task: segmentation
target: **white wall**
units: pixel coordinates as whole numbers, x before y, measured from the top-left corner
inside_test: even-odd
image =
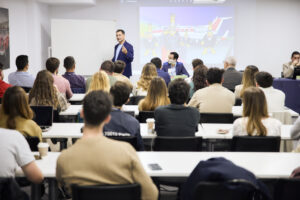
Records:
[[[50,44],[50,19],[81,19],[114,20],[117,22],[117,27],[125,29],[127,40],[132,43],[135,49],[135,58],[133,64],[134,69],[143,68],[139,63],[139,6],[193,6],[182,1],[182,3],[171,3],[174,1],[164,0],[140,0],[135,3],[128,3],[124,0],[97,0],[95,6],[91,6],[65,5],[49,6],[45,4],[36,3],[35,0],[0,0],[0,7],[9,8],[10,26],[11,68],[6,73],[15,70],[14,62],[17,55],[22,54],[28,54],[30,57],[30,72],[35,73],[44,67],[44,63],[47,56],[47,48]],[[282,63],[289,61],[292,50],[300,50],[298,46],[300,43],[299,15],[300,5],[300,0],[227,0],[226,5],[233,5],[235,8],[235,46],[234,53],[238,62],[238,68],[242,69],[249,64],[256,64],[261,70],[270,71],[275,77],[280,75]],[[111,49],[113,55],[113,47],[106,47]]]
[[[25,54],[29,56],[29,73],[36,74],[44,65],[44,61],[47,57],[47,48],[50,43],[50,21],[48,15],[48,6],[43,4],[37,3],[33,0],[0,0],[0,7],[8,8],[9,10],[10,51],[10,69],[5,70],[5,79],[7,82],[7,75],[11,72],[16,71],[15,60],[16,57],[21,54]]]

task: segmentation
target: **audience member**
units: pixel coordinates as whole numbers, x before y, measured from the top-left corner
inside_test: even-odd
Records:
[[[101,64],[100,71],[104,71],[107,75],[109,79],[109,81],[110,87],[114,85],[117,80],[113,75],[114,69],[114,63],[112,61],[108,60],[106,61],[105,61]],[[86,86],[87,90],[89,89],[92,78],[90,78],[92,77],[88,78],[86,82]]]
[[[236,60],[232,57],[227,57],[224,62],[224,69],[225,71],[223,76],[224,78],[223,87],[224,87],[234,92],[235,86],[241,84],[242,78],[242,73],[239,72],[235,69],[236,65]]]
[[[146,63],[143,68],[142,73],[139,80],[138,81],[133,90],[133,95],[136,96],[145,96],[147,95],[147,91],[150,85],[150,83],[153,78],[158,76],[157,73],[155,65],[151,63]]]
[[[256,87],[248,87],[244,92],[242,100],[243,100],[243,117],[238,119],[234,121],[233,128],[233,135],[238,135],[243,136],[247,135],[252,136],[281,136],[281,122],[276,119],[269,117],[268,112],[267,104],[264,92],[260,89]]]
[[[244,90],[248,88],[249,87],[255,87],[256,85],[255,78],[255,74],[259,71],[257,67],[253,65],[248,65],[250,66],[247,66],[243,74],[242,80],[242,84],[236,86],[234,91],[236,99],[237,98],[241,98],[244,92]]]
[[[87,92],[88,93],[92,91],[98,90],[102,90],[108,92],[109,92],[110,88],[109,78],[107,74],[103,71],[102,72],[101,70],[97,72],[92,76],[91,81],[88,88],[89,88]]]
[[[298,118],[292,127],[291,132],[291,138],[294,140],[299,140],[300,138],[300,117],[298,117]]]
[[[192,60],[193,74],[195,70],[195,69],[200,66],[204,66],[204,64],[202,60],[198,58]],[[194,77],[189,77],[185,79],[186,82],[190,84],[192,82],[192,78]]]
[[[202,89],[197,90],[192,97],[188,105],[194,107],[195,107],[202,113],[232,113],[232,106],[233,106],[235,102],[235,98],[233,93],[224,87],[222,86],[223,80],[223,71],[218,68],[210,68],[207,72],[207,85],[209,86]]]
[[[207,86],[206,77],[207,72],[208,68],[204,65],[197,65],[199,66],[195,68],[194,71],[192,79],[193,80],[189,82],[190,88],[189,97],[191,98],[196,91],[203,88]]]
[[[17,131],[8,129],[0,128],[0,147],[1,145],[0,158],[1,162],[0,175],[1,178],[6,178],[15,177],[16,170],[20,167],[24,173],[27,179],[33,183],[39,184],[43,181],[44,177],[41,171],[35,163],[35,159],[31,151],[27,142],[23,136]],[[4,192],[10,192],[8,191],[1,191]]]
[[[11,87],[12,85],[9,84],[3,81],[4,79],[4,72],[3,74],[4,67],[2,63],[0,63],[0,99],[2,98],[7,88]],[[1,105],[1,100],[0,103]]]
[[[64,95],[67,99],[70,99],[73,95],[70,85],[69,81],[62,76],[60,75],[58,75],[58,71],[60,62],[57,58],[51,57],[47,59],[46,64],[46,69],[50,72],[52,73],[54,81],[54,85],[57,87],[58,91]]]
[[[170,80],[170,75],[166,72],[162,70],[162,62],[160,58],[156,57],[154,58],[152,58],[150,62],[154,64],[156,67],[157,73],[159,77],[163,78],[167,86],[169,84]]]
[[[40,127],[32,120],[33,116],[33,112],[30,107],[28,103],[28,96],[22,88],[18,86],[14,86],[7,89],[4,95],[2,100],[2,104],[0,112],[0,127],[2,128],[13,129],[18,131],[26,137],[30,136],[31,137],[38,137],[42,142],[42,131]]]
[[[35,106],[52,106],[54,110],[63,111],[67,109],[69,105],[65,97],[58,90],[54,84],[54,79],[50,72],[46,70],[43,70],[38,73],[32,89],[30,90],[29,95],[29,101],[30,105]]]
[[[165,62],[163,65],[163,66],[162,70],[169,73],[170,77],[173,78],[178,75],[185,75],[189,77],[189,74],[185,68],[183,64],[184,63],[178,62],[178,60],[179,56],[177,52],[170,52],[169,56],[168,57],[168,62]]]
[[[64,60],[64,66],[66,70],[65,74],[62,76],[69,81],[71,89],[73,93],[85,93],[86,89],[85,84],[85,79],[83,76],[75,74],[75,59],[71,56],[67,56]]]
[[[266,99],[269,112],[282,111],[284,110],[285,96],[285,94],[281,91],[272,87],[273,83],[273,79],[272,75],[267,72],[259,72],[255,75],[255,79],[258,87],[264,92]]]
[[[8,79],[8,81],[11,85],[24,87],[31,88],[32,88],[35,78],[35,77],[28,72],[29,66],[28,56],[26,55],[19,55],[16,59],[16,61],[17,71],[9,74]]]
[[[286,78],[292,78],[294,73],[294,69],[296,66],[300,66],[300,53],[298,51],[294,51],[291,56],[291,61],[287,63],[283,64],[283,77]]]
[[[114,71],[113,75],[116,79],[118,81],[125,82],[129,87],[132,92],[133,87],[132,83],[131,83],[129,78],[124,75],[123,74],[124,70],[126,66],[126,63],[124,61],[118,60],[115,62],[114,63]]]
[[[189,107],[185,106],[185,104],[189,97],[189,85],[182,79],[176,79],[170,83],[168,88],[169,96],[171,103],[170,105],[158,107],[154,112],[155,120],[155,129],[158,136],[194,136],[198,128],[198,124],[200,119],[200,115],[198,111],[194,108]]]
[[[164,80],[160,77],[157,77],[153,78],[150,84],[147,94],[147,96],[139,102],[138,107],[139,111],[154,111],[157,107],[162,106],[164,106],[170,104],[170,101],[168,95],[167,87]]]
[[[127,84],[123,82],[118,81],[110,88],[110,93],[113,98],[113,106],[110,116],[111,114],[111,119],[109,123],[105,125],[103,131],[105,136],[137,136],[138,148],[140,151],[145,149],[144,148],[143,141],[140,134],[140,125],[137,119],[126,113],[122,112],[122,106],[126,103],[128,102],[131,91]]]
[[[84,119],[83,137],[80,139],[73,145],[61,153],[57,160],[56,175],[57,180],[60,187],[66,188],[67,193],[71,192],[71,184],[88,185],[127,184],[138,183],[141,187],[141,199],[153,200],[158,198],[158,192],[150,177],[148,176],[141,163],[138,156],[133,148],[129,143],[113,140],[103,136],[103,128],[105,124],[109,123],[112,106],[111,100],[106,92],[100,91],[92,91],[86,95],[83,101],[83,108],[81,112],[81,115]]]

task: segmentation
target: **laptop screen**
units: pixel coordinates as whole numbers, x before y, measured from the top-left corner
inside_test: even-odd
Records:
[[[34,113],[34,117],[33,120],[41,127],[50,127],[52,126],[53,118],[53,107],[51,106],[31,106],[31,110],[32,109]]]

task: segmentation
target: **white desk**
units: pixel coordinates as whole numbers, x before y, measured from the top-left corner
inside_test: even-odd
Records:
[[[81,138],[83,134],[79,131],[83,127],[83,123],[53,123],[53,126],[47,132],[43,132],[42,134],[43,138]],[[232,124],[202,124],[202,127],[199,123],[198,131],[195,136],[200,136],[204,138],[205,139],[230,139],[233,137],[232,132]],[[291,139],[290,132],[292,125],[282,125],[281,132],[281,136],[282,140],[289,140]],[[156,135],[154,134],[148,134],[147,128],[147,124],[145,123],[141,123],[140,126],[141,135],[143,139],[151,139],[156,137]],[[230,130],[229,133],[225,134],[221,134],[217,133],[218,129],[226,129]]]
[[[67,109],[67,110],[60,112],[59,115],[64,116],[75,116],[79,113],[82,108],[82,105],[70,105]]]
[[[74,94],[73,95],[69,100],[71,102],[78,102],[83,101],[84,97],[85,97],[85,93],[81,94],[76,93]]]
[[[144,168],[149,176],[156,177],[188,177],[197,164],[202,160],[206,160],[213,157],[224,157],[236,164],[247,169],[255,174],[259,178],[288,178],[294,168],[300,166],[300,153],[270,153],[236,152],[137,152]],[[46,178],[54,178],[56,173],[56,163],[57,159],[60,154],[59,152],[49,152],[47,156],[41,160],[36,161],[37,164]],[[154,171],[149,168],[148,164],[152,163],[156,163],[161,166],[162,170]],[[20,167],[16,172],[16,176],[24,176],[24,175]]]

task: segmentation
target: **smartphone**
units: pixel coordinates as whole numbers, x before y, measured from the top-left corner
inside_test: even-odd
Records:
[[[147,165],[149,166],[151,170],[162,170],[161,166],[159,164],[155,163],[152,163]]]

